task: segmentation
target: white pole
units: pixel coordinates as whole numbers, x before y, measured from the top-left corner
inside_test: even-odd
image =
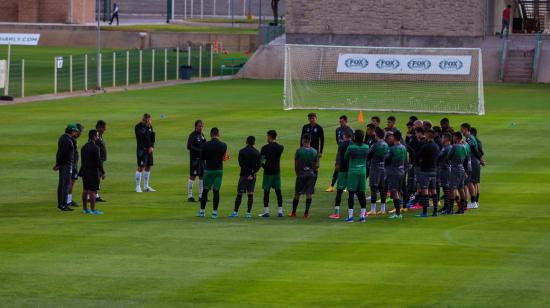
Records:
[[[176,50],[177,53],[176,58],[176,80],[180,79],[179,78],[179,58],[180,54],[179,56],[180,51],[179,46]]]
[[[54,94],[57,94],[57,57],[54,57]]]
[[[167,79],[167,48],[165,48],[164,51],[164,81],[167,81],[168,77]]]
[[[102,53],[99,53],[98,64],[99,62],[99,66],[98,72],[99,70],[98,83],[98,89],[101,89],[102,87]]]
[[[201,0],[200,5],[200,11],[201,19],[205,18],[204,17],[203,11],[204,5],[204,0]]]
[[[188,46],[188,66],[191,66],[191,46]]]
[[[187,19],[187,0],[184,0],[184,19]]]
[[[170,19],[173,20],[174,20],[175,16],[175,0],[171,0],[171,14]]]
[[[25,61],[23,58],[21,61],[21,97],[24,97],[25,95]]]
[[[113,61],[112,70],[113,68],[112,77],[112,82],[113,88],[116,87],[116,54],[117,53],[113,52]]]
[[[212,16],[214,16],[215,18],[216,14],[216,0],[213,0],[213,11]]]
[[[5,81],[4,90],[4,95],[7,96],[9,95],[9,81],[10,73],[11,55],[11,44],[8,44],[8,53],[7,64]]]
[[[152,49],[152,68],[151,66],[152,74],[151,81],[154,82],[155,80],[155,75],[154,77],[155,73],[155,49]]]
[[[130,86],[129,85],[129,52],[127,49],[126,54],[126,87]]]
[[[190,0],[190,7],[191,13],[190,11],[190,16],[191,20],[193,18],[193,14],[194,0]]]
[[[199,48],[199,78],[203,77],[202,76],[202,45],[200,45]]]
[[[243,0],[243,16],[246,17],[246,0]]]
[[[210,47],[210,77],[213,77],[213,44],[211,44]]]
[[[87,54],[85,54],[84,59],[84,86],[86,92],[88,89],[88,58]]]
[[[141,86],[142,82],[142,50],[140,50],[139,53],[139,83]]]
[[[227,2],[228,12],[227,16],[230,17],[231,15],[231,0],[228,0]]]
[[[69,92],[73,93],[73,58],[71,54],[69,57]]]

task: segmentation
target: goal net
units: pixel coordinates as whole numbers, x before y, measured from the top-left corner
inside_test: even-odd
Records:
[[[327,46],[286,44],[285,49],[285,59],[284,106],[285,110],[296,109],[331,109],[444,113],[484,114],[484,105],[481,50],[466,48],[418,48],[382,47]]]

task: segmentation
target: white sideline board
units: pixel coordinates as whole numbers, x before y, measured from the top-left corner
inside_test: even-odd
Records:
[[[360,73],[383,74],[413,74],[417,75],[421,74],[426,75],[470,75],[471,56],[459,55],[407,55],[385,54],[340,53],[338,60],[337,73]]]
[[[40,38],[40,34],[36,34],[14,33],[0,33],[0,45],[28,45],[33,46],[38,45],[38,43]]]

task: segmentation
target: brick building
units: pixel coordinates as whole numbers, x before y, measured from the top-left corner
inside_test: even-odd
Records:
[[[14,22],[37,23],[57,23],[82,24],[94,22],[95,18],[95,0],[0,0],[0,22]]]

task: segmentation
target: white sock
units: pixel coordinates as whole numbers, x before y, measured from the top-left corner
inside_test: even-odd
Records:
[[[353,214],[354,210],[352,209],[348,209],[348,218],[353,218]]]
[[[203,180],[201,179],[199,179],[199,196],[202,196],[203,190]]]
[[[99,199],[99,193],[97,193],[95,195],[97,200],[98,197]]]
[[[67,204],[71,203],[72,201],[72,194],[68,194],[67,197]]]
[[[283,207],[278,207],[278,213],[281,214],[283,213]]]
[[[360,216],[363,217],[367,216],[366,215],[366,208],[361,208],[360,212]]]
[[[386,211],[386,205],[387,204],[383,203],[381,205],[381,211],[384,212]]]
[[[371,203],[371,212],[376,212],[376,203]]]
[[[150,173],[149,171],[145,171],[143,172],[144,178],[144,188],[148,188],[149,186]]]
[[[193,191],[194,181],[190,179],[188,181],[188,198],[192,198],[193,196]]]
[[[136,187],[140,187],[141,185],[141,181],[142,173],[138,171],[136,171],[135,178],[136,183]]]
[[[335,206],[335,212],[339,213],[340,211],[340,206]]]
[[[216,215],[217,214],[217,210],[213,210],[212,213],[214,215]]]
[[[268,214],[269,212],[269,207],[264,207],[264,214]]]

